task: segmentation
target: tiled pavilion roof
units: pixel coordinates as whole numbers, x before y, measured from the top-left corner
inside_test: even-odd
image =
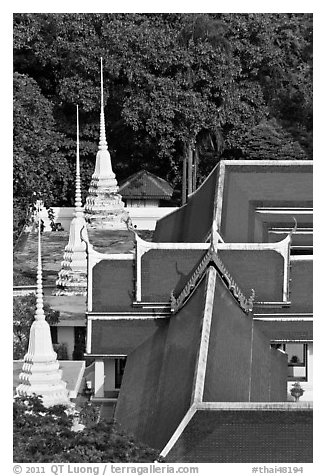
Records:
[[[128,178],[121,184],[119,191],[123,198],[128,199],[162,199],[169,200],[173,194],[173,189],[167,181],[145,170],[141,170]]]

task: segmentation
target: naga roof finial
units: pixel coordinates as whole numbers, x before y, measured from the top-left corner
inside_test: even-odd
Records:
[[[292,237],[292,236],[297,230],[297,221],[295,217],[292,217],[294,221],[294,226],[290,232],[290,237]]]

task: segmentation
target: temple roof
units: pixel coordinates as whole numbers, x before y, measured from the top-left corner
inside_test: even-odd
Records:
[[[239,402],[286,401],[286,387],[270,377],[270,369],[276,367],[286,380],[287,364],[285,354],[270,348],[269,339],[258,329],[252,325],[252,317],[240,308],[213,263],[211,261],[205,269],[202,279],[196,284],[196,292],[191,293],[185,304],[146,340],[129,355],[116,410],[116,418],[125,430],[131,432],[141,441],[154,447],[161,449],[167,444],[173,435],[186,426],[189,420],[185,423],[187,416],[199,402]],[[261,368],[267,369],[261,382]],[[230,380],[230,371],[234,376]]]
[[[91,350],[90,354],[119,355],[128,355],[156,332],[158,329],[166,327],[168,324],[167,319],[147,317],[148,318],[139,318],[135,317],[131,317],[118,319],[116,318],[102,320],[98,319],[92,320],[92,329]]]
[[[285,404],[279,404],[277,409],[270,410],[268,405],[250,409],[242,410],[235,408],[213,408],[203,405],[194,415],[165,459],[169,463],[243,463],[252,463],[258,461],[262,463],[281,463],[285,461],[298,462],[312,462],[312,441],[313,419],[312,410],[300,403],[292,409],[287,408]]]
[[[313,337],[313,322],[305,320],[297,321],[286,320],[280,321],[275,321],[272,319],[268,320],[262,321],[255,321],[255,325],[272,341],[312,341]]]
[[[280,220],[280,214],[289,218],[292,225],[294,216],[298,223],[305,227],[311,225],[311,214],[309,215],[312,205],[312,161],[306,160],[291,161],[263,160],[259,161],[245,160],[221,160],[202,184],[189,198],[187,204],[157,222],[153,242],[205,242],[210,231],[213,220],[216,220],[219,233],[225,242],[232,243],[256,243],[268,241],[268,234],[269,230],[280,226],[280,221],[282,227],[289,225],[289,221]],[[308,222],[302,218],[308,218]]]
[[[133,260],[109,259],[111,260],[102,260],[95,265],[92,270],[92,310],[95,312],[132,311],[132,304],[134,300],[134,264]]]
[[[128,178],[120,185],[119,193],[126,199],[162,199],[169,200],[173,193],[173,189],[167,181],[145,170],[141,170]]]
[[[191,249],[151,249],[141,257],[141,291],[142,301],[156,301],[160,302],[169,301],[172,290],[181,283],[196,264],[205,254],[205,250]]]

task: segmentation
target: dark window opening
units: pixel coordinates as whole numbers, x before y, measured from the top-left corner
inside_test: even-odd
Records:
[[[290,250],[290,254],[293,255],[313,255],[313,247],[311,246],[302,247],[298,246],[292,246]]]
[[[74,330],[74,341],[73,360],[82,360],[84,359],[84,355],[86,348],[86,327],[75,327]]]
[[[126,357],[124,358],[115,359],[115,388],[119,388],[121,387],[122,379],[125,368],[127,358]]]
[[[55,326],[51,326],[50,328],[52,344],[58,344],[58,328]]]

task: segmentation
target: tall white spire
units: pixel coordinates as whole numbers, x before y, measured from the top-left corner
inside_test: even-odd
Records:
[[[99,150],[106,150],[108,149],[107,144],[105,130],[105,125],[104,106],[104,102],[103,81],[103,60],[101,56],[101,102],[100,123],[100,133],[99,146]]]
[[[63,294],[67,295],[72,294],[86,294],[87,286],[87,267],[86,246],[85,242],[81,240],[81,231],[86,225],[82,204],[81,195],[80,163],[79,144],[79,111],[77,106],[76,111],[77,115],[76,126],[77,131],[76,136],[76,170],[75,193],[75,208],[74,217],[71,222],[70,227],[69,240],[64,253],[63,259],[56,283],[58,288],[57,294]],[[85,230],[86,235],[87,237],[87,230]]]
[[[39,217],[38,238],[38,254],[36,306],[35,319],[31,327],[30,331],[28,351],[24,357],[24,361],[21,374],[19,376],[20,383],[16,389],[17,395],[25,397],[35,394],[41,396],[45,406],[51,406],[57,404],[69,404],[68,392],[66,388],[66,384],[62,379],[62,372],[59,368],[59,363],[57,360],[57,356],[53,349],[50,330],[50,327],[45,318],[43,303],[42,274],[41,247],[40,218]]]
[[[45,317],[43,305],[43,296],[42,277],[42,273],[41,250],[41,244],[40,221],[40,216],[39,214],[38,236],[38,254],[37,277],[37,281],[36,304],[36,310],[35,319],[38,320],[45,320]]]
[[[76,217],[83,216],[83,212],[81,194],[81,187],[80,170],[80,166],[79,143],[79,114],[78,105],[76,107],[77,117],[76,124],[77,128],[76,137],[76,170],[75,193],[75,215]]]
[[[112,169],[111,158],[108,148],[105,131],[104,100],[103,71],[103,60],[101,56],[101,68],[100,72],[101,86],[100,132],[98,151],[96,157],[95,171],[94,171],[86,200],[85,209],[85,217],[87,222],[92,228],[107,229],[126,229],[126,223],[128,219],[128,214],[124,209],[124,204],[121,197],[118,193],[119,188],[114,173]]]

